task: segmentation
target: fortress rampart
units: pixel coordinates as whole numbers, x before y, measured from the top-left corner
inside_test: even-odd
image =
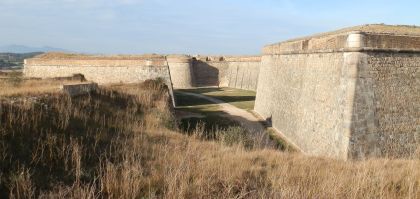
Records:
[[[100,84],[141,82],[147,79],[163,78],[170,88],[187,88],[205,86],[228,87],[258,91],[254,110],[270,123],[276,130],[306,153],[312,155],[333,157],[343,159],[390,156],[408,156],[416,151],[420,141],[420,80],[420,27],[404,26],[367,25],[349,28],[327,33],[282,42],[264,47],[262,56],[188,56],[184,55],[94,56],[59,54],[45,54],[25,61],[24,75],[31,77],[47,78],[51,77],[70,76],[76,73],[81,73],[89,80]]]
[[[193,57],[185,55],[172,55],[164,56],[159,55],[121,56],[103,56],[53,53],[48,53],[25,61],[25,65],[24,74],[29,77],[49,78],[58,77],[70,76],[76,73],[83,74],[87,80],[101,84],[118,83],[130,83],[141,82],[147,79],[152,79],[160,77],[171,83],[176,88],[190,88],[200,86],[211,86],[230,87],[251,90],[256,90],[260,63],[261,58],[256,56],[232,56],[228,57],[218,56]]]
[[[149,79],[153,79],[161,77],[170,83],[169,70],[164,56],[99,56],[59,54],[49,53],[30,59],[25,60],[24,75],[30,77],[47,78],[71,76],[74,74],[79,73],[84,75],[86,79],[102,84],[121,83],[133,83]]]
[[[343,159],[376,156],[408,156],[416,151],[420,139],[419,119],[420,95],[419,89],[420,47],[420,33],[417,27],[416,32],[406,35],[393,32],[388,33],[377,31],[375,27],[364,26],[347,30],[270,45],[264,48],[257,92],[255,111],[272,122],[272,126],[308,154],[335,157]],[[398,26],[392,29],[398,31]]]
[[[200,57],[193,57],[185,55],[121,55],[107,56],[57,53],[47,53],[25,61],[24,75],[27,77],[44,78],[67,77],[77,74],[83,74],[86,79],[101,84],[130,83],[138,83],[146,80],[159,78],[163,79],[170,89],[173,95],[172,88],[190,88],[200,86],[214,86],[238,88],[252,90],[256,90],[259,70],[260,57],[249,56],[237,57],[212,57],[206,56],[204,59]]]
[[[142,82],[146,80],[159,78],[163,79],[168,86],[173,97],[172,82],[168,65],[165,56],[153,55],[131,56],[98,56],[73,54],[47,53],[34,58],[25,60],[24,75],[27,77],[43,78],[68,77],[77,74],[83,74],[86,79],[101,84],[130,83],[135,83]]]

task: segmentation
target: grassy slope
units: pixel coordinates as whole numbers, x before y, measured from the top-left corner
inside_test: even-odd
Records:
[[[285,153],[270,149],[245,148],[241,143],[225,145],[227,140],[223,136],[215,141],[203,141],[200,136],[202,129],[198,128],[192,135],[188,136],[177,133],[173,128],[173,120],[169,105],[168,95],[159,84],[151,83],[147,85],[122,85],[104,89],[93,95],[71,99],[60,94],[52,94],[48,97],[39,99],[36,105],[2,102],[0,112],[0,197],[13,196],[23,198],[34,196],[61,198],[87,198],[91,197],[130,198],[371,198],[420,198],[420,160],[390,160],[384,159],[353,162],[346,162],[320,158],[312,158],[297,154]]]

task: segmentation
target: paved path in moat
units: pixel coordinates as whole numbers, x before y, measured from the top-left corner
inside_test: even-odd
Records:
[[[199,98],[201,98],[214,103],[218,105],[221,109],[221,111],[225,112],[226,114],[220,116],[225,116],[239,123],[242,127],[247,129],[248,131],[257,133],[259,132],[263,132],[265,129],[264,125],[261,123],[259,119],[249,112],[245,110],[236,107],[230,104],[218,99],[206,96],[201,94],[186,92],[180,92],[178,91],[180,94],[187,95]]]

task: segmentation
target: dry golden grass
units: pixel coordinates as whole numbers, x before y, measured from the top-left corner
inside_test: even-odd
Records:
[[[18,77],[10,77],[0,78],[0,96],[10,96],[21,95],[19,96],[28,95],[39,94],[48,92],[49,93],[54,92],[58,92],[62,84],[74,83],[78,81],[73,81],[67,80],[69,81],[49,80],[26,80],[21,77],[17,76]]]
[[[92,60],[90,59],[99,60],[116,60],[129,59],[127,60],[136,59],[157,59],[157,60],[161,59],[165,59],[165,56],[156,54],[131,55],[125,55],[127,54],[121,55],[107,55],[79,54],[72,53],[54,52],[50,52],[48,53],[44,53],[33,58],[38,59],[68,59],[73,60],[71,59],[82,60]]]
[[[191,137],[178,133],[174,123],[168,95],[163,85],[158,82],[151,81],[141,85],[114,85],[87,96],[72,98],[60,93],[41,98],[31,106],[4,103],[0,103],[0,197],[23,198],[39,197],[44,198],[414,198],[420,198],[420,159],[404,160],[375,159],[364,161],[348,162],[322,158],[307,157],[299,154],[282,152],[267,148],[246,149],[240,139],[236,144],[227,145],[222,137],[216,141],[202,141],[203,129],[199,125]]]

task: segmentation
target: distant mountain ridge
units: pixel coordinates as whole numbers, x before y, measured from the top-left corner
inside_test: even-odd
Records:
[[[57,48],[48,46],[40,47],[31,47],[23,45],[7,45],[5,46],[0,46],[0,52],[7,53],[22,53],[41,52],[71,52],[65,49]]]

